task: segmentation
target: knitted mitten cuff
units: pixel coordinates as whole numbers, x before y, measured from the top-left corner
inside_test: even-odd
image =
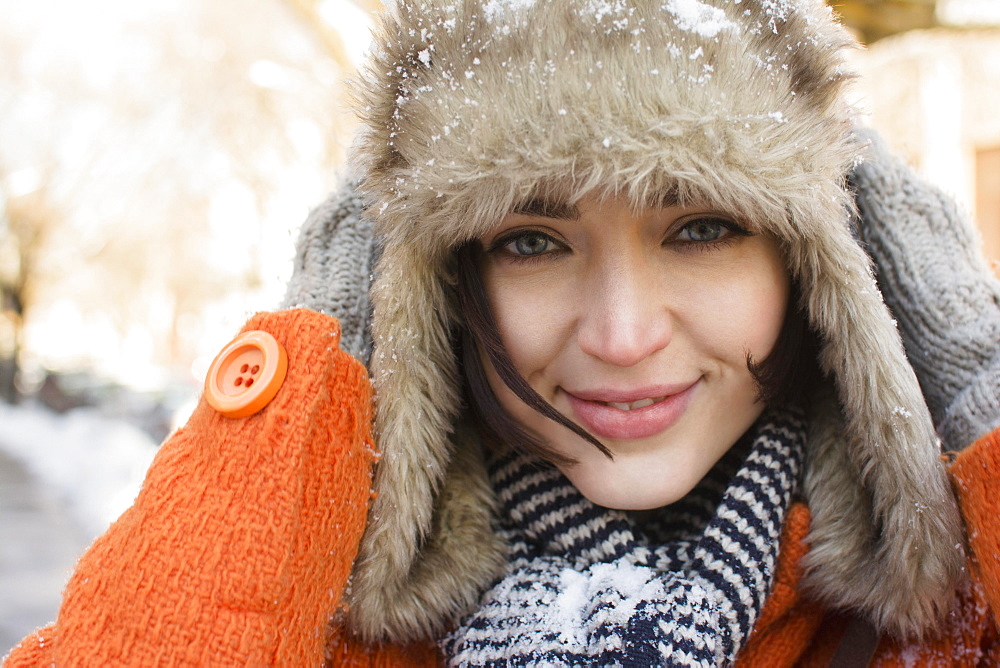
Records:
[[[861,216],[860,233],[877,267],[877,280],[885,300],[895,318],[910,361],[916,373],[939,434],[947,450],[960,450],[1000,424],[1000,283],[992,275],[983,258],[975,231],[950,198],[922,181],[900,160],[892,155],[876,135],[869,134],[872,144],[868,159],[855,169],[856,198]]]
[[[966,445],[971,444],[1000,425],[1000,352],[986,363],[984,368],[964,390],[962,390],[945,412],[938,429],[942,439],[950,450],[957,450]],[[993,334],[995,343],[1000,349],[1000,338]]]
[[[376,249],[370,220],[366,217],[364,204],[351,181],[345,180],[326,200],[312,211],[302,226],[297,242],[293,272],[281,304],[282,309],[307,308],[337,318],[341,325],[341,348],[365,364],[369,361],[372,345],[369,327],[370,318],[369,290]]]

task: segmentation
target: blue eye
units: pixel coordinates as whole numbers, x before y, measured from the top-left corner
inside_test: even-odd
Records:
[[[678,233],[678,239],[685,241],[706,243],[718,241],[732,232],[732,228],[720,219],[703,218],[692,221],[684,225]]]
[[[728,219],[718,217],[706,216],[696,218],[682,225],[673,238],[673,241],[690,246],[703,246],[709,248],[734,241],[739,237],[751,236],[750,232]]]
[[[533,262],[559,258],[568,251],[567,245],[550,234],[540,230],[526,229],[518,229],[501,236],[488,247],[487,253],[501,257],[510,262]]]
[[[505,249],[514,254],[520,256],[533,256],[548,252],[554,249],[555,245],[551,237],[542,233],[529,231],[521,234],[509,241],[504,245]]]

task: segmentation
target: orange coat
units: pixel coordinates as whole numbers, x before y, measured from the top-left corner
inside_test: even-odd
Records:
[[[245,328],[269,331],[288,351],[288,375],[274,399],[258,414],[236,419],[220,416],[203,399],[187,424],[163,443],[133,506],[84,554],[67,586],[57,622],[26,637],[5,660],[5,667],[52,665],[278,665],[395,666],[437,665],[442,662],[435,645],[368,647],[351,638],[335,622],[365,524],[376,454],[371,447],[371,389],[365,367],[337,347],[339,328],[335,320],[311,311],[298,310],[254,316]],[[1000,534],[992,523],[1000,514],[1000,436],[998,429],[958,454],[949,471],[969,530],[971,581],[936,633],[918,642],[880,641],[872,666],[1000,665],[1000,644],[994,614],[1000,607]],[[808,599],[799,588],[799,561],[808,549],[804,541],[811,517],[802,503],[793,505],[786,520],[774,587],[738,663],[749,666],[829,665],[849,620]]]

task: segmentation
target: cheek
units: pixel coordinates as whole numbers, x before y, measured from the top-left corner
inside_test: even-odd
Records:
[[[570,309],[571,301],[564,294],[564,286],[558,282],[524,281],[514,281],[491,278],[487,274],[486,281],[487,294],[502,342],[518,371],[528,380],[559,354],[566,340],[566,332],[572,329],[573,315]]]
[[[745,347],[758,361],[767,357],[773,349],[782,329],[787,308],[789,289],[787,278],[783,275],[772,281],[764,281],[757,285],[749,286],[740,296],[744,305],[739,321],[742,325],[742,335]]]
[[[744,368],[747,351],[758,361],[767,357],[774,347],[783,326],[790,288],[787,274],[778,259],[763,262],[758,260],[751,266],[740,266],[736,270],[714,278],[706,289],[697,291],[692,303],[692,313],[696,313],[696,321],[691,321],[697,337],[717,357]]]

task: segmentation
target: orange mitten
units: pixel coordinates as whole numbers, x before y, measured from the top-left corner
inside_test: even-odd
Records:
[[[320,665],[323,660],[330,617],[339,605],[365,524],[375,455],[370,431],[372,394],[364,365],[339,349],[339,323],[334,319],[305,309],[254,316],[244,329],[266,331],[287,353],[287,376],[257,413],[243,417],[224,417],[203,398],[186,427],[172,435],[160,449],[134,505],[84,553],[68,585],[56,625],[26,638],[8,659],[8,666],[54,661],[61,665]],[[235,373],[242,384],[253,377],[251,364],[240,377],[242,364],[236,359]],[[275,365],[269,356],[259,366]]]

